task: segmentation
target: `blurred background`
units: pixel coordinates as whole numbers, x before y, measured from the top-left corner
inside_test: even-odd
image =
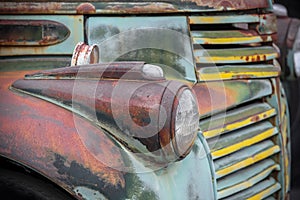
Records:
[[[289,100],[290,111],[291,123],[291,143],[292,165],[292,176],[291,174],[292,187],[291,200],[300,200],[300,78],[292,80],[293,79],[284,80],[287,96]],[[287,8],[289,17],[296,18],[300,19],[300,0],[275,0],[275,3],[282,4]]]

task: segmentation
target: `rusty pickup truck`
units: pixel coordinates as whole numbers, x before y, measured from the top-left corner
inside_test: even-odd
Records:
[[[275,16],[271,0],[167,0],[129,1],[121,0],[53,1],[36,0],[31,2],[19,1],[0,1],[0,133],[1,193],[20,199],[189,199],[231,199],[289,199],[290,183],[290,132],[288,104],[281,81],[282,68],[279,61],[280,51],[276,43],[278,36]]]

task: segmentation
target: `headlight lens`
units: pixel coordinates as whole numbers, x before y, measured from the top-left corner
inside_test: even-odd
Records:
[[[180,154],[177,156],[184,157],[190,151],[193,143],[197,135],[197,131],[199,126],[199,116],[197,104],[196,100],[193,93],[189,89],[185,88],[182,92],[179,92],[178,103],[178,105],[176,109],[175,122],[175,139],[172,141],[176,144],[174,144],[177,154]]]

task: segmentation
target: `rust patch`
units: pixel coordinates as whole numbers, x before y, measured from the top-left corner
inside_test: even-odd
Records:
[[[75,47],[72,57],[71,62],[71,66],[82,65],[94,64],[99,62],[99,49],[97,45],[88,45],[82,42],[79,42]]]
[[[145,3],[147,4],[139,5],[135,5],[131,7],[125,7],[122,5],[107,6],[106,9],[123,13],[150,13],[169,12],[173,12],[178,10],[171,4],[165,3]]]
[[[70,109],[74,112],[84,116],[96,116],[89,121],[100,123],[109,133],[123,144],[130,150],[134,152],[143,152],[145,147],[157,157],[149,157],[154,163],[163,164],[176,160],[168,160],[176,157],[175,151],[167,151],[161,147],[168,144],[172,145],[173,134],[170,127],[173,123],[172,114],[175,99],[178,91],[182,88],[187,86],[180,82],[163,80],[155,81],[122,80],[114,79],[106,79],[87,80],[96,74],[95,70],[99,69],[99,65],[88,66],[83,67],[84,75],[88,78],[78,79],[73,78],[79,69],[79,67],[69,67],[38,73],[43,75],[30,79],[28,78],[15,81],[12,86],[15,89],[45,98],[59,105],[63,104],[66,108]],[[159,118],[161,113],[161,108],[156,105],[160,105],[162,98],[166,99],[161,104],[167,112],[169,122],[165,122]],[[164,134],[170,135],[168,143],[164,144],[160,140]],[[114,67],[112,63],[111,72],[118,70],[118,66],[123,64],[117,62]],[[67,80],[52,80],[56,77],[68,76]],[[45,79],[45,74],[54,76],[50,79]],[[137,142],[143,145],[142,149],[135,145]],[[141,67],[142,62],[133,63]],[[129,67],[131,63],[123,62]],[[131,69],[129,68],[122,68],[125,70]],[[34,74],[29,76],[34,77]]]
[[[116,188],[125,187],[125,180],[123,172],[115,170],[104,163],[108,163],[112,166],[121,168],[124,164],[123,158],[119,150],[111,140],[102,130],[97,128],[85,120],[60,107],[42,100],[25,95],[17,95],[8,90],[13,81],[23,76],[26,72],[17,72],[4,72],[0,73],[0,90],[1,94],[0,103],[0,150],[1,154],[17,160],[31,167],[53,179],[72,192],[73,185],[69,182],[65,182],[66,174],[59,174],[56,167],[50,164],[54,162],[54,154],[58,154],[66,158],[66,163],[76,163],[84,168],[89,169],[90,173],[96,176],[103,181],[107,186]],[[93,182],[92,180],[85,179],[86,183]]]
[[[263,8],[267,8],[269,5],[268,0],[246,1],[248,0],[208,0],[180,0],[183,2],[193,2],[197,4],[199,6],[203,6],[213,8],[222,8],[222,6],[224,10],[237,10],[241,9],[242,10],[246,9]]]
[[[69,37],[70,33],[69,29],[64,25],[58,22],[50,20],[0,20],[0,45],[6,45],[29,46],[34,46],[53,45],[61,42],[65,40]],[[49,27],[51,27],[52,31],[49,31]],[[39,36],[32,36],[37,35]]]
[[[210,83],[206,84],[198,83],[193,87],[193,91],[194,91],[197,97],[198,103],[199,108],[198,109],[200,116],[205,115],[209,113],[221,110],[223,110],[234,104],[235,98],[235,92],[226,91],[226,87],[225,89],[222,84],[216,83]]]
[[[82,3],[76,7],[76,10],[77,14],[92,14],[96,13],[96,9],[94,5],[90,3]]]
[[[52,2],[43,3],[23,2],[2,2],[4,3],[0,3],[0,13],[12,13],[16,14],[16,13],[20,14],[33,13],[45,13],[49,14],[52,13],[56,13],[57,11],[62,9],[62,3]]]
[[[64,157],[58,154],[54,154],[54,160],[53,165],[57,168],[57,172],[63,177],[65,177],[65,182],[68,182],[75,186],[85,186],[89,188],[94,190],[99,191],[103,194],[108,197],[110,197],[113,199],[120,199],[120,197],[124,197],[126,195],[124,185],[118,185],[114,186],[106,183],[103,179],[101,179],[89,169],[75,161],[69,161]],[[75,193],[78,194],[80,197],[80,193]]]
[[[251,119],[251,122],[256,122],[260,121],[260,118],[257,114],[255,117],[254,115]]]

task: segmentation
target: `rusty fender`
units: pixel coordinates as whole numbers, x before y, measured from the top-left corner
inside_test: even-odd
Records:
[[[26,95],[13,93],[8,89],[14,80],[22,77],[26,72],[0,72],[0,79],[1,84],[0,89],[1,93],[0,104],[0,155],[7,157],[17,162],[34,169],[65,189],[75,196],[75,186],[83,186],[98,191],[104,195],[113,197],[115,199],[119,198],[125,194],[125,173],[114,169],[123,165],[124,161],[120,151],[116,144],[110,139],[104,131],[94,126],[89,122],[78,116],[74,115],[70,112],[46,101]],[[79,198],[81,194],[77,194]]]
[[[182,155],[176,151],[176,147],[174,127],[174,123],[178,101],[177,96],[189,86],[177,81],[168,81],[163,78],[152,78],[152,80],[146,80],[146,77],[140,73],[138,69],[127,72],[130,63],[118,63],[110,65],[106,71],[101,71],[102,68],[99,64],[90,66],[80,67],[69,67],[26,75],[24,79],[19,80],[13,83],[12,88],[19,91],[47,100],[53,103],[64,107],[84,117],[103,128],[107,130],[120,142],[134,152],[151,154],[147,159],[153,159],[154,162],[165,164],[185,157],[189,151]],[[115,79],[125,73],[128,79]],[[131,63],[134,66],[143,66],[143,63]],[[133,76],[141,80],[132,80]]]

